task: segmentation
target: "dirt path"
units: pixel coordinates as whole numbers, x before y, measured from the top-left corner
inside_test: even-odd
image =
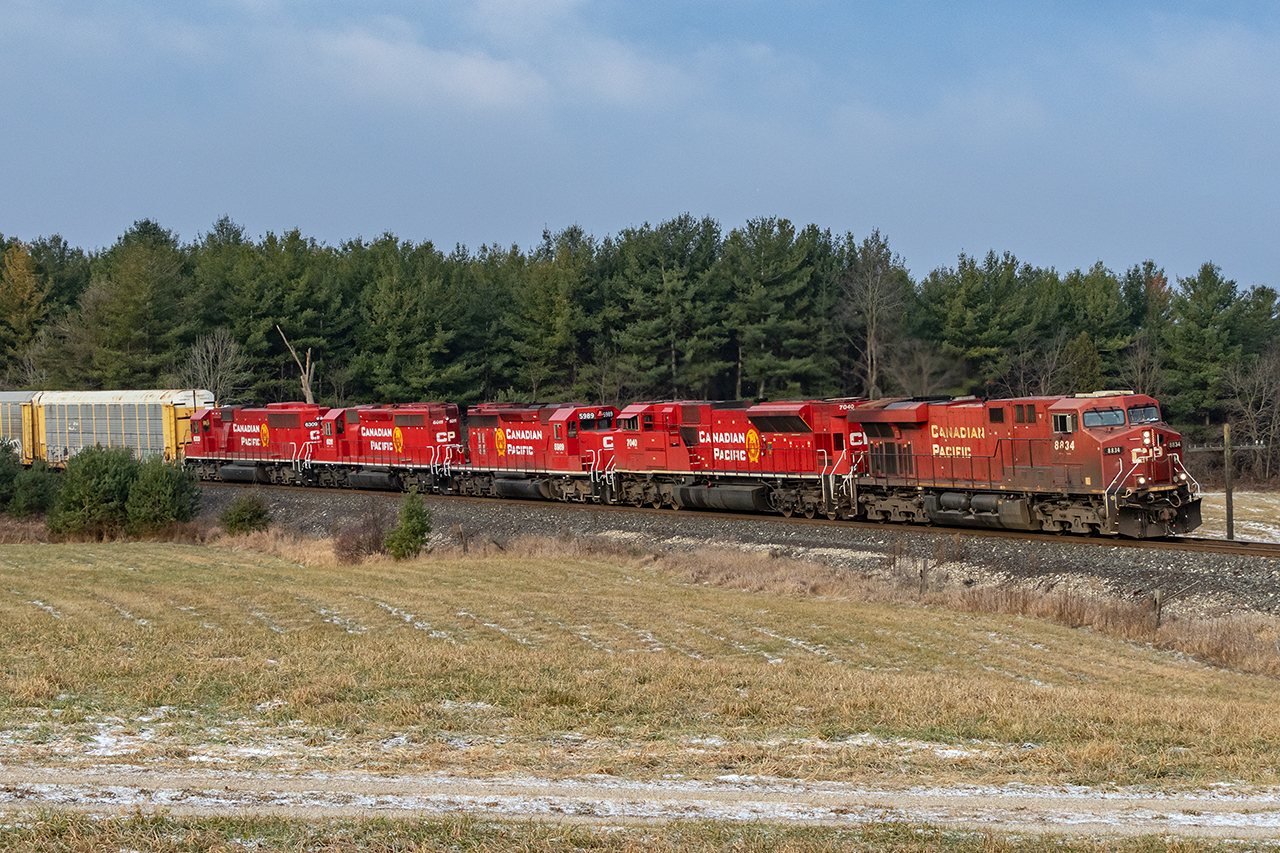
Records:
[[[799,784],[776,780],[754,781],[635,783],[598,777],[586,780],[488,779],[433,776],[391,778],[333,774],[298,777],[237,773],[176,773],[118,770],[101,771],[0,767],[0,809],[65,808],[102,813],[164,809],[176,815],[217,815],[252,812],[303,818],[439,815],[466,811],[494,818],[611,824],[693,819],[732,820],[838,825],[877,819],[924,821],[940,826],[1095,835],[1151,834],[1252,839],[1280,837],[1280,791],[1250,796],[1202,794],[1165,796],[1124,792],[975,788],[881,791],[832,783]]]

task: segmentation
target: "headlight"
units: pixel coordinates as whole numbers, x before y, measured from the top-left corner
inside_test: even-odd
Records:
[[[1180,480],[1185,481],[1187,480],[1187,474],[1183,472],[1180,476]]]
[[[1138,484],[1143,486],[1146,482],[1146,478],[1141,476],[1140,475],[1137,479]]]

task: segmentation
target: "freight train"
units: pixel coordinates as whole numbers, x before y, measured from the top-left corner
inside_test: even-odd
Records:
[[[190,441],[190,417],[198,409],[203,410],[214,404],[214,395],[206,390],[170,389],[164,390],[0,392],[0,439],[15,447],[22,462],[29,466],[38,459],[58,468],[82,449],[96,445],[107,447],[127,447],[140,459],[160,457],[170,461],[179,460]]]
[[[355,488],[416,489],[433,493],[679,508],[688,507],[878,521],[1149,538],[1188,533],[1200,525],[1200,489],[1183,464],[1182,436],[1163,422],[1157,401],[1144,394],[1115,392],[989,400],[966,398],[746,402],[670,401],[634,403],[621,410],[608,405],[487,403],[470,408],[465,423],[454,403],[423,403],[332,408],[296,403],[197,409],[190,414],[190,442],[175,450],[202,480]]]

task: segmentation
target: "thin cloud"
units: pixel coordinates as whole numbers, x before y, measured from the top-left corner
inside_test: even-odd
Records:
[[[373,98],[389,103],[422,107],[442,104],[469,109],[528,109],[545,100],[549,86],[543,75],[519,59],[501,59],[478,49],[466,51],[432,49],[405,37],[390,37],[359,28],[352,28],[337,32],[314,32],[304,42],[314,56],[313,65],[320,77],[331,81],[344,91],[361,98]]]

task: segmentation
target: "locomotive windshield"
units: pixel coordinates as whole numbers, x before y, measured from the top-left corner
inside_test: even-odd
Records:
[[[1092,409],[1084,412],[1082,418],[1085,428],[1091,428],[1115,426],[1123,426],[1125,422],[1125,412],[1121,409]]]
[[[1152,423],[1159,422],[1161,418],[1159,409],[1156,405],[1132,407],[1127,410],[1130,424]]]

